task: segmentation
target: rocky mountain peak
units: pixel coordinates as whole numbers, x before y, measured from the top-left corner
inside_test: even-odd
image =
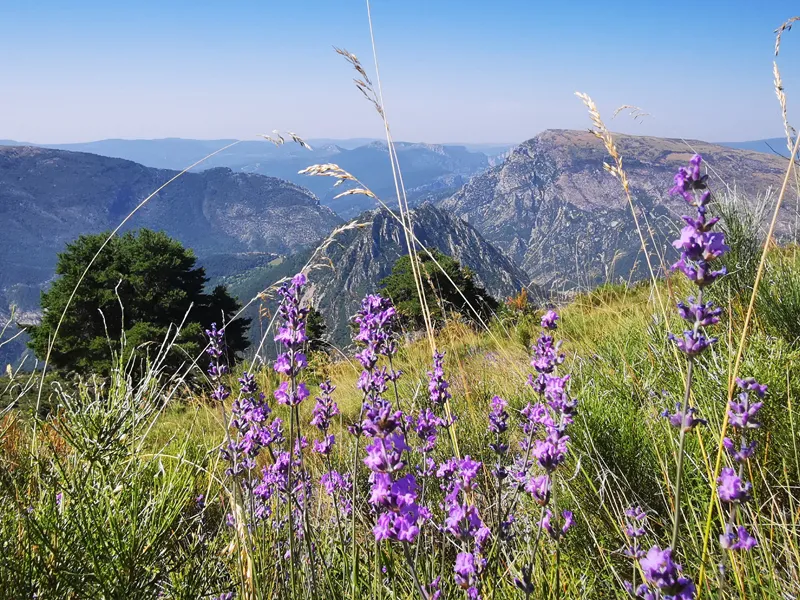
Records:
[[[610,279],[642,276],[644,259],[639,238],[634,228],[628,201],[619,183],[603,166],[609,159],[602,142],[588,131],[548,130],[514,148],[504,162],[474,177],[453,196],[440,201],[441,208],[469,222],[489,241],[497,246],[521,266],[536,283],[570,288],[591,286]],[[686,205],[682,200],[668,195],[676,168],[687,163],[695,152],[700,153],[711,172],[711,186],[718,193],[734,187],[740,192],[753,198],[771,186],[779,186],[785,170],[785,158],[701,142],[616,134],[615,139],[630,181],[634,205],[645,227],[649,225],[655,239],[651,252],[670,255],[668,240],[673,234]],[[792,221],[786,214],[785,223]]]

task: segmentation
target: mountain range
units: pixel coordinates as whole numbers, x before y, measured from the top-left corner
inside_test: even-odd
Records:
[[[396,198],[394,182],[386,143],[379,140],[360,139],[350,140],[309,140],[311,150],[290,142],[277,146],[267,141],[197,140],[169,138],[157,140],[103,140],[92,142],[41,146],[47,148],[90,153],[133,161],[148,167],[176,170],[182,170],[226,146],[232,146],[209,158],[192,170],[197,171],[226,166],[236,172],[261,174],[286,180],[307,188],[345,220],[377,206],[370,198],[363,196],[334,197],[348,186],[334,189],[330,179],[309,177],[297,173],[309,165],[333,162],[353,174],[381,198]],[[472,175],[490,166],[495,157],[507,151],[511,146],[485,145],[471,145],[472,151],[463,146],[399,142],[395,145],[409,201],[413,204],[432,193],[455,192]],[[0,145],[22,145],[16,141],[0,141]]]
[[[608,156],[600,140],[587,131],[548,130],[516,147],[503,163],[474,177],[455,194],[438,202],[442,209],[467,221],[522,268],[533,282],[541,286],[571,289],[591,286],[618,278],[641,278],[646,272],[646,264],[629,205],[618,181],[603,169]],[[684,200],[668,195],[676,169],[687,162],[696,151],[702,155],[711,176],[710,185],[716,193],[735,189],[752,202],[767,189],[780,187],[786,168],[786,160],[776,155],[730,148],[698,141],[619,135],[615,139],[631,184],[632,198],[656,265],[660,264],[659,253],[669,262],[672,250],[667,240],[673,239],[686,208]],[[783,232],[792,219],[786,204],[778,232]]]
[[[505,297],[525,286],[533,290],[586,288],[607,280],[640,278],[645,275],[641,245],[620,183],[604,170],[607,155],[600,141],[586,131],[548,130],[517,146],[490,168],[488,157],[462,148],[413,144],[397,145],[406,185],[417,191],[413,214],[414,232],[422,243],[451,255],[474,272],[477,280],[497,297]],[[314,246],[344,221],[307,189],[291,182],[238,168],[217,167],[185,174],[157,195],[126,224],[126,228],[146,227],[163,230],[194,250],[214,282],[226,283],[244,302],[305,262]],[[57,254],[77,235],[111,229],[140,201],[175,175],[176,171],[147,167],[127,160],[39,147],[0,147],[0,213],[5,229],[0,241],[0,326],[7,320],[11,303],[21,308],[22,321],[36,319],[39,291],[52,278]],[[657,265],[659,252],[670,260],[668,240],[675,236],[685,204],[668,194],[674,172],[698,150],[704,157],[715,193],[735,188],[751,199],[781,183],[787,160],[779,156],[702,142],[619,135],[616,139],[631,183],[632,199]],[[347,320],[364,294],[373,291],[405,249],[400,226],[387,210],[371,210],[358,217],[326,250],[332,268],[313,271],[311,299],[325,313],[333,341],[347,342]],[[371,142],[348,149],[340,146],[316,148],[318,162],[334,162],[354,173],[364,173],[365,184],[380,192],[381,178],[391,175],[386,144]],[[278,162],[289,171],[312,162],[299,146],[259,144],[260,150],[285,152]],[[302,182],[323,190],[332,206],[331,178],[305,177]],[[345,215],[374,207],[371,203],[358,203],[365,196],[349,195]],[[779,233],[786,233],[792,220],[788,203],[779,221]],[[393,185],[384,195],[393,209]]]
[[[173,171],[145,167],[134,162],[84,153],[28,147],[0,147],[0,220],[3,224],[3,233],[0,237],[0,327],[8,317],[11,303],[17,306],[19,319],[24,322],[37,311],[39,292],[53,276],[58,252],[81,234],[112,230],[146,197],[177,174]],[[252,266],[314,245],[342,221],[307,190],[284,180],[247,173],[236,173],[226,168],[215,168],[198,173],[188,173],[173,182],[153,198],[130,219],[123,230],[144,227],[164,231],[195,251],[203,263],[204,258],[224,269]]]

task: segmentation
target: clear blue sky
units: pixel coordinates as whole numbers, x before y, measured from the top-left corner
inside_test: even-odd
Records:
[[[772,84],[773,29],[800,11],[796,2],[743,0],[662,2],[498,0],[373,0],[373,15],[388,115],[397,139],[437,142],[499,142],[524,140],[547,128],[585,128],[590,122],[573,91],[588,91],[608,118],[620,104],[636,104],[654,115],[640,125],[618,116],[614,130],[725,141],[778,136],[783,130]],[[120,137],[248,138],[271,129],[293,130],[307,138],[381,137],[380,121],[352,85],[350,67],[330,49],[334,44],[353,51],[372,69],[365,3],[359,0],[157,0],[0,0],[0,138],[53,143]],[[780,60],[787,92],[800,122],[800,67],[800,24],[786,35]]]

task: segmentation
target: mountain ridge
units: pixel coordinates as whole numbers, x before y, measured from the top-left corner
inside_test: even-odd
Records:
[[[396,260],[407,253],[403,227],[385,208],[364,213],[352,222],[359,225],[342,233],[326,252],[334,268],[315,270],[309,278],[308,298],[324,315],[332,338],[340,343],[349,339],[349,319],[356,311],[364,295],[375,292],[380,281],[390,274]],[[526,276],[514,263],[488,242],[469,223],[452,218],[429,202],[409,211],[414,233],[421,244],[430,249],[437,249],[450,256],[473,273],[476,281],[492,295],[501,300],[519,291],[527,283]],[[534,294],[541,297],[541,292],[534,288]]]
[[[4,224],[4,234],[0,240],[0,294],[15,285],[42,286],[53,276],[57,252],[80,235],[114,229],[141,201],[177,174],[173,171],[149,168],[130,161],[89,154],[30,147],[2,147],[0,151],[0,217]],[[196,173],[186,173],[166,187],[137,212],[123,230],[144,227],[163,230],[194,250],[197,255],[255,251],[279,254],[314,245],[342,221],[329,209],[322,206],[314,195],[294,184],[265,176],[234,172],[224,167]]]
[[[619,182],[603,169],[608,158],[601,141],[587,131],[553,129],[546,131],[516,147],[503,162],[474,177],[456,193],[437,202],[440,207],[469,222],[487,239],[523,268],[535,283],[545,286],[589,287],[610,279],[642,276],[644,262],[639,237],[633,226],[629,207]],[[687,163],[695,150],[706,156],[706,163],[712,171],[711,186],[718,192],[723,190],[720,179],[736,186],[739,191],[751,196],[781,183],[785,169],[785,159],[757,152],[734,149],[699,141],[686,141],[648,136],[615,135],[631,185],[634,203],[640,218],[654,230],[657,251],[671,255],[668,240],[674,232],[686,204],[668,194],[676,167]],[[785,207],[783,223],[789,221]]]
[[[192,171],[199,172],[219,167],[227,167],[237,172],[254,173],[284,179],[308,189],[344,219],[353,218],[362,212],[377,207],[372,200],[363,196],[335,197],[343,188],[334,189],[328,179],[302,176],[298,172],[312,164],[335,162],[365,183],[380,197],[392,199],[395,195],[394,179],[385,140],[375,140],[359,145],[332,143],[328,140],[311,141],[311,151],[289,142],[277,146],[265,140],[188,140],[177,137],[158,140],[105,140],[85,143],[48,145],[54,149],[85,152],[128,160],[153,168],[180,170],[203,159]],[[440,189],[447,179],[457,176],[465,179],[489,166],[490,160],[486,154],[470,151],[465,146],[403,142],[396,142],[395,147],[401,165],[410,203],[433,190]]]

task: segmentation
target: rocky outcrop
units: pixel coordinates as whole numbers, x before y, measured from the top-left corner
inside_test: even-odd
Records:
[[[533,282],[541,285],[569,288],[588,287],[608,280],[639,278],[647,272],[639,236],[634,227],[630,207],[618,181],[603,169],[603,163],[609,159],[601,142],[587,131],[549,130],[515,148],[504,162],[473,178],[454,195],[439,202],[440,208],[470,223],[490,242],[497,246],[524,269]],[[633,199],[655,265],[661,264],[660,254],[672,259],[668,240],[674,235],[686,206],[682,199],[667,195],[677,167],[686,163],[695,151],[703,155],[711,175],[710,185],[717,193],[729,186],[753,198],[770,187],[779,187],[787,162],[779,157],[700,142],[620,135],[616,138],[631,184]],[[787,206],[785,223],[790,223]]]
[[[341,234],[327,252],[333,268],[316,270],[310,277],[310,299],[326,318],[332,339],[341,344],[349,339],[348,320],[356,312],[363,295],[376,292],[382,279],[389,275],[396,259],[408,253],[402,226],[388,211],[379,210],[363,214],[355,221],[359,225]],[[525,284],[525,274],[467,223],[450,217],[427,202],[411,212],[414,233],[421,244],[430,249],[435,248],[452,257],[472,271],[477,282],[495,297],[502,299],[519,291]]]

